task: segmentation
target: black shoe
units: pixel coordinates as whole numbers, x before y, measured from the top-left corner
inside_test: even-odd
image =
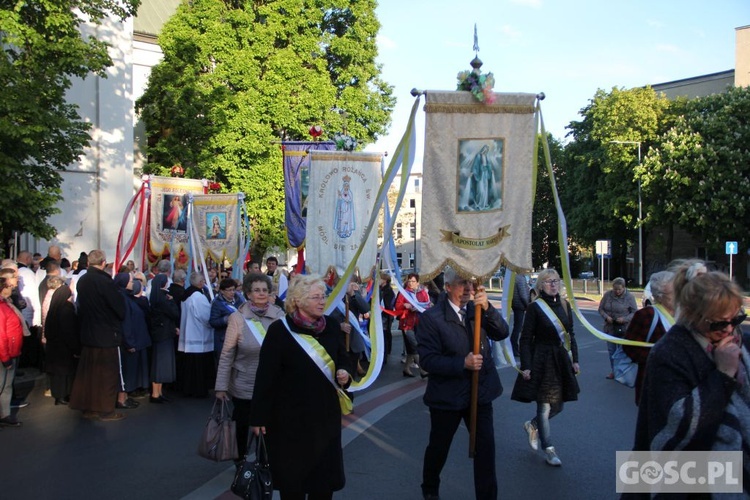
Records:
[[[160,399],[163,403],[167,403],[171,402],[171,400],[167,398],[162,394],[163,395],[160,395],[158,399]]]
[[[15,401],[11,401],[11,408],[14,409],[24,408],[30,405],[29,401],[17,400]]]
[[[134,407],[138,407],[140,404],[140,403],[129,397],[126,399],[126,403],[130,403],[128,404],[134,405]]]
[[[57,405],[68,405],[69,403],[69,402],[68,398],[56,398],[54,404]]]
[[[165,403],[165,399],[164,401],[161,397],[156,397],[150,396],[149,398],[149,402],[152,403],[157,404],[161,404]]]
[[[22,423],[14,418],[8,416],[1,419],[0,420],[0,426],[5,427],[19,427],[23,424]]]
[[[124,403],[117,402],[116,404],[116,408],[119,409],[132,409],[137,408],[138,404],[134,404],[135,402],[129,399],[126,399]]]
[[[413,378],[416,377],[413,373],[405,371],[402,372],[404,378],[405,377],[409,377]]]
[[[439,495],[435,494],[423,494],[423,499],[426,500],[440,500],[440,499]]]

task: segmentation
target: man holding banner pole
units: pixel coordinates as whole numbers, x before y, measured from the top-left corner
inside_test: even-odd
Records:
[[[492,401],[502,394],[502,386],[494,364],[488,339],[502,340],[509,336],[509,328],[499,311],[490,304],[483,286],[475,287],[474,283],[457,275],[454,269],[447,267],[444,274],[445,290],[434,306],[423,313],[416,331],[421,366],[430,374],[423,400],[430,409],[431,430],[424,458],[422,490],[425,499],[439,499],[440,474],[445,463],[454,435],[462,419],[471,429],[470,417],[475,415],[476,452],[474,456],[474,481],[476,498],[481,500],[496,499],[498,494],[495,466],[495,451]],[[471,409],[472,378],[476,380],[476,410]],[[474,352],[474,326],[479,324],[478,351]],[[477,322],[475,310],[479,313]]]

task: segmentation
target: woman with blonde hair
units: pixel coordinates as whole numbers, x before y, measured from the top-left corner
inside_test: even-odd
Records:
[[[538,450],[540,441],[548,465],[560,466],[561,462],[551,441],[549,420],[562,411],[564,402],[578,400],[579,387],[575,376],[579,373],[577,344],[573,330],[573,320],[570,304],[561,294],[561,280],[555,269],[547,269],[539,273],[536,285],[537,297],[528,307],[520,340],[521,373],[517,377],[511,399],[522,402],[536,402],[537,408],[535,417],[523,424],[528,436],[529,444],[533,450]]]
[[[262,432],[266,435],[274,489],[279,490],[281,499],[331,499],[334,491],[342,489],[345,483],[341,437],[341,423],[342,405],[346,402],[342,393],[350,385],[352,372],[339,323],[324,313],[326,301],[326,284],[317,276],[297,275],[289,287],[285,304],[286,316],[270,325],[260,351],[260,356],[255,382],[250,423],[255,433]]]
[[[747,317],[743,308],[743,292],[727,275],[716,271],[706,272],[704,263],[692,261],[675,270],[674,286],[676,306],[676,323],[652,349],[647,362],[647,372],[640,401],[634,449],[638,451],[743,451],[743,473],[747,478],[750,473],[750,379],[747,372],[750,365],[749,334],[743,334],[739,327]],[[744,482],[744,496],[748,495],[748,483]]]

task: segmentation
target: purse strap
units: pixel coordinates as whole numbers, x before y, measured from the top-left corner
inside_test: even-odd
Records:
[[[267,449],[264,437],[262,432],[259,432],[257,436],[252,430],[248,439],[247,448],[248,451],[252,449],[253,440],[255,443],[255,458],[254,462],[267,466],[269,462]],[[254,463],[250,459],[250,453],[245,458],[245,462]]]

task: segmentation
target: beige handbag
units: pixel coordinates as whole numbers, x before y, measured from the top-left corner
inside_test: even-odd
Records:
[[[229,407],[229,403],[225,400],[221,400],[220,406],[218,398],[214,403],[210,415],[203,432],[198,448],[198,454],[203,457],[216,462],[238,459],[238,452],[236,438],[236,424],[231,418]]]

